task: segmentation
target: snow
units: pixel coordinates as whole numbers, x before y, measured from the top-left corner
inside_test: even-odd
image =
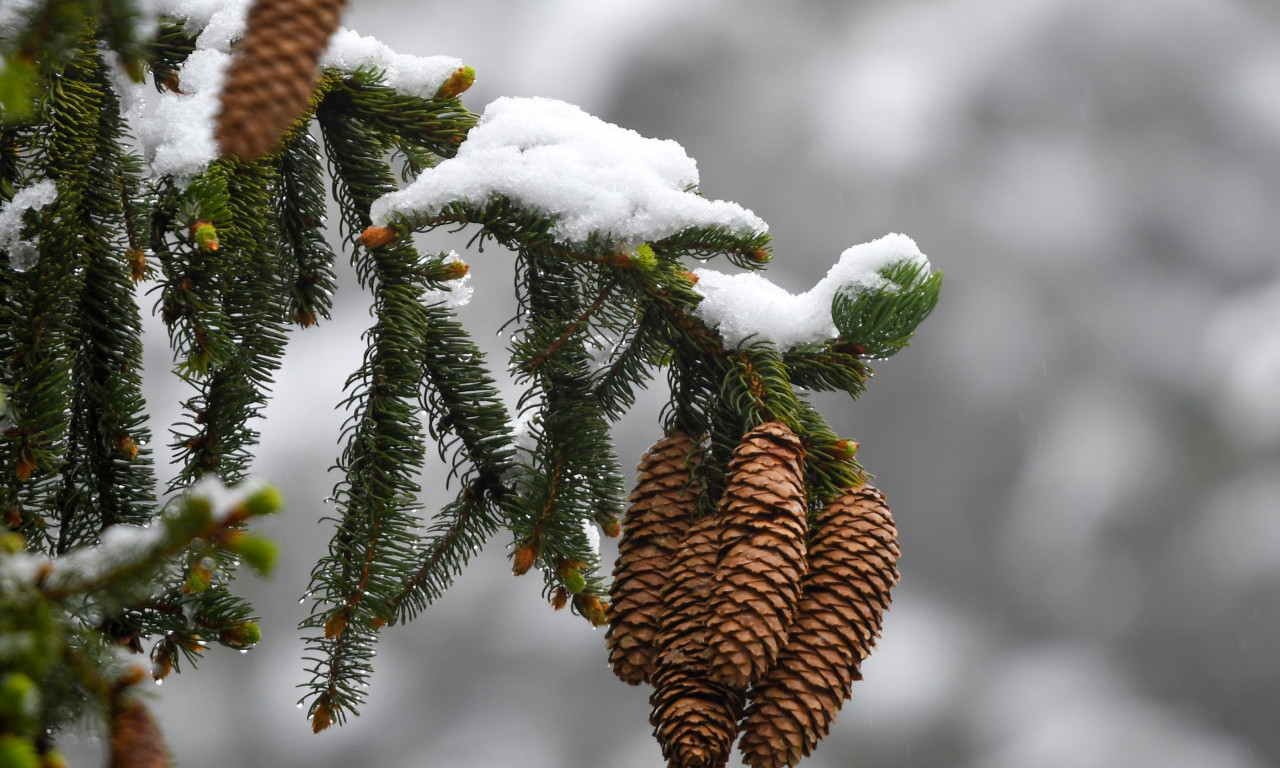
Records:
[[[232,44],[244,34],[249,0],[160,0],[151,8],[155,13],[181,21],[189,31],[199,31],[195,50],[178,70],[179,92],[161,92],[151,115],[134,114],[133,120],[153,177],[171,176],[182,185],[204,170],[219,155],[214,137],[223,82],[233,55]],[[384,84],[406,94],[431,98],[462,61],[446,56],[425,57],[397,54],[381,42],[344,28],[333,35],[327,53],[321,58],[321,66],[353,71],[361,67],[373,67],[385,73]]]
[[[469,272],[458,279],[449,282],[449,286],[445,288],[426,291],[423,297],[423,303],[427,305],[442,304],[446,307],[455,309],[468,305],[471,299],[474,289],[471,283],[471,276]],[[463,262],[461,258],[455,251],[450,250],[443,263],[447,264]]]
[[[84,546],[52,559],[44,556],[22,552],[0,557],[0,587],[10,590],[35,584],[40,575],[44,574],[43,585],[55,589],[95,582],[120,566],[144,559],[151,550],[164,544],[169,531],[165,525],[148,526],[114,525],[107,528],[96,546]],[[191,496],[207,498],[212,509],[211,522],[216,525],[224,521],[252,496],[267,487],[263,481],[251,478],[230,489],[216,478],[206,477],[193,485],[189,492]]]
[[[582,520],[582,526],[590,551],[595,555],[597,559],[600,557],[600,532],[595,523],[589,519]]]
[[[397,53],[380,41],[345,28],[340,28],[330,39],[329,48],[320,61],[322,67],[352,72],[363,67],[372,67],[384,73],[382,84],[403,94],[430,99],[455,70],[463,66],[462,60],[447,56],[434,56],[424,57]]]
[[[149,551],[162,544],[166,532],[163,526],[145,528],[126,525],[113,525],[104,531],[99,545],[75,549],[53,560],[51,568],[44,583],[55,589],[68,584],[94,582],[122,565],[143,559]]]
[[[216,40],[221,46],[221,50],[227,51],[231,41],[243,33],[244,23],[251,0],[150,0],[148,12],[182,21],[186,30],[211,35],[197,42],[202,46],[213,45]]]
[[[552,233],[562,243],[583,243],[592,232],[607,233],[616,240],[634,244],[664,238],[691,227],[720,226],[741,234],[767,231],[767,225],[753,213],[732,202],[707,199],[686,190],[699,182],[696,164],[676,141],[646,138],[597,118],[572,105],[552,99],[502,97],[491,103],[456,155],[419,176],[410,186],[376,200],[370,212],[375,224],[385,225],[392,214],[416,212],[433,215],[452,202],[467,200],[479,204],[496,195],[504,196],[523,206],[557,218]]]
[[[693,271],[698,280],[693,289],[704,297],[694,311],[709,326],[720,332],[727,346],[736,346],[748,340],[767,341],[782,349],[826,341],[838,334],[831,314],[832,300],[841,289],[852,288],[862,291],[884,288],[888,282],[878,273],[903,261],[928,267],[929,262],[911,238],[900,234],[889,234],[877,240],[848,248],[823,279],[808,291],[795,295],[755,273],[731,275],[704,268]]]
[[[28,210],[39,210],[57,198],[56,183],[50,179],[44,179],[27,187],[18,190],[10,201],[0,204],[0,248],[6,247],[15,240],[19,239],[23,214]]]
[[[56,198],[57,192],[55,181],[45,179],[17,191],[9,202],[0,204],[0,250],[8,250],[12,269],[20,272],[25,271],[33,265],[38,257],[38,239],[22,240],[21,235],[23,214],[29,210],[40,210]]]
[[[188,30],[200,29],[195,50],[182,65],[177,74],[180,92],[167,91],[159,94],[153,114],[138,117],[135,132],[141,143],[153,177],[171,176],[182,185],[207,167],[219,155],[214,135],[223,81],[232,58],[231,46],[244,32],[248,0],[169,0],[156,3],[156,13],[182,20]]]
[[[214,133],[214,124],[220,109],[219,97],[223,80],[231,59],[230,54],[213,49],[201,49],[191,54],[178,72],[182,93],[167,92],[160,94],[154,112],[140,120],[136,132],[143,146],[153,177],[172,176],[181,184],[202,171],[218,156]]]

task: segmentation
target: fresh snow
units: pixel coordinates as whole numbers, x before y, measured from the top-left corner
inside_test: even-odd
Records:
[[[826,341],[838,334],[831,313],[833,299],[840,289],[873,290],[886,286],[888,281],[878,273],[886,268],[903,261],[928,266],[929,262],[911,238],[900,234],[891,234],[871,242],[848,248],[823,279],[808,291],[795,295],[754,273],[731,275],[704,268],[693,271],[698,280],[693,289],[704,297],[694,311],[709,326],[718,330],[727,346],[734,347],[748,340],[770,342],[781,349]]]
[[[433,215],[452,202],[469,200],[477,204],[501,194],[523,206],[558,218],[552,234],[564,243],[582,243],[591,232],[609,233],[615,240],[636,245],[669,236],[694,226],[721,226],[742,234],[767,231],[767,225],[753,213],[732,202],[707,199],[686,190],[699,182],[696,164],[676,141],[646,138],[585,113],[579,107],[551,99],[503,97],[490,104],[455,156],[420,175],[410,186],[376,200],[370,212],[375,224],[386,224],[391,214],[417,212]]]
[[[249,0],[158,0],[152,9],[158,14],[181,20],[189,31],[199,31],[196,41],[196,49],[181,66],[177,74],[180,92],[164,91],[157,96],[154,112],[138,116],[135,132],[141,143],[153,177],[169,176],[184,184],[205,169],[218,155],[214,137],[216,120],[220,110],[220,95],[226,72],[232,59],[231,46],[244,32]]]
[[[11,244],[20,239],[23,214],[29,210],[40,210],[57,198],[56,183],[50,179],[44,179],[16,192],[10,201],[0,204],[0,249],[7,249]]]
[[[24,272],[36,263],[38,256],[38,240],[34,238],[29,240],[21,240],[22,219],[25,212],[29,210],[40,210],[56,198],[57,192],[55,181],[45,179],[17,191],[9,202],[0,204],[0,250],[8,251],[10,264],[15,271]]]
[[[105,529],[98,545],[81,547],[55,558],[24,552],[0,557],[0,587],[10,590],[33,585],[40,575],[44,574],[44,584],[55,588],[71,583],[90,583],[102,578],[118,567],[145,558],[150,550],[163,544],[167,534],[166,525],[142,527],[127,525],[114,525]],[[211,522],[216,524],[224,521],[249,498],[267,485],[259,479],[249,479],[230,489],[216,478],[207,477],[192,485],[189,495],[207,498],[212,509]]]
[[[158,95],[153,113],[135,116],[135,132],[140,140],[153,177],[168,176],[183,184],[204,170],[219,155],[214,137],[223,82],[233,57],[232,44],[244,34],[249,0],[160,0],[153,5],[154,13],[182,21],[186,29],[199,32],[195,50],[178,70],[180,92],[164,92]],[[349,72],[367,66],[384,72],[384,84],[406,94],[430,98],[463,62],[448,56],[424,57],[398,54],[379,41],[343,28],[334,34],[320,64]]]
[[[589,519],[584,519],[582,522],[582,528],[586,538],[589,550],[598,558],[600,557],[600,532],[595,522]]]
[[[178,74],[182,93],[164,92],[159,95],[154,112],[140,119],[136,132],[143,146],[153,177],[170,176],[181,182],[186,182],[204,170],[218,155],[213,129],[220,109],[220,93],[225,74],[231,60],[230,54],[215,49],[207,48],[194,51],[183,64]]]
[[[403,94],[431,99],[452,73],[463,65],[462,60],[447,56],[424,57],[397,53],[375,38],[362,35],[342,27],[330,38],[329,47],[320,62],[322,67],[354,72],[362,67],[371,67],[383,72],[382,84]]]
[[[456,309],[467,305],[471,300],[474,288],[471,283],[471,274],[469,272],[460,278],[449,282],[448,287],[424,292],[422,303],[427,305],[442,304],[449,308]],[[443,263],[448,264],[462,261],[461,257],[454,251],[450,250]]]

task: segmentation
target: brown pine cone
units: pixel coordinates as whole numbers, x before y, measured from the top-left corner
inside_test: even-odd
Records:
[[[110,754],[108,768],[168,768],[172,763],[159,726],[148,709],[136,699],[120,697],[112,702],[110,724]]]
[[[688,528],[699,490],[690,484],[696,442],[687,435],[675,434],[656,442],[641,459],[636,486],[630,497],[631,504],[625,514],[610,594],[609,627],[605,637],[611,666],[618,678],[631,685],[648,682],[662,604],[662,594],[671,558]]]
[[[786,641],[788,628],[794,617],[806,568],[806,501],[803,473],[803,448],[797,435],[781,423],[768,422],[750,431],[735,450],[728,466],[727,486],[718,509],[724,525],[710,601],[708,666],[711,678],[741,691],[765,674]]]
[[[236,156],[245,162],[252,162],[273,149],[286,131],[302,114],[307,106],[318,75],[318,63],[339,23],[346,0],[255,0],[249,11],[245,36],[227,74],[222,94],[222,112],[219,116],[216,137],[221,154]]]
[[[726,764],[736,734],[743,703],[742,692],[712,681],[707,675],[705,660],[708,610],[707,598],[710,591],[721,532],[718,518],[708,517],[694,524],[673,559],[670,580],[663,594],[664,605],[651,676],[654,689],[650,697],[652,708],[650,719],[654,733],[671,768],[720,768]]]
[[[890,602],[890,590],[898,581],[896,528],[883,494],[868,485],[841,496],[821,511],[809,555],[810,568],[788,642],[771,671],[753,687],[743,725],[744,734],[740,746],[746,764],[754,768],[778,768],[795,765],[826,735],[854,680],[861,679],[860,663],[872,650]]]

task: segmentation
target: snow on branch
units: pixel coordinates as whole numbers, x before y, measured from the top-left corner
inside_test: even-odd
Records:
[[[780,349],[825,342],[839,333],[831,313],[833,301],[841,290],[863,292],[886,288],[889,282],[881,273],[902,262],[919,266],[927,273],[930,268],[929,261],[910,237],[891,233],[877,240],[848,248],[823,279],[805,293],[792,294],[756,273],[731,275],[704,268],[693,271],[699,280],[693,289],[704,297],[694,311],[708,326],[718,330],[727,346],[736,346],[749,339],[770,342]]]
[[[765,222],[748,210],[732,202],[705,199],[694,191],[699,180],[696,163],[676,141],[647,138],[594,117],[576,106],[552,99],[502,97],[491,103],[454,158],[446,159],[406,188],[385,196],[374,203],[370,214],[375,224],[385,225],[394,214],[435,214],[451,203],[465,201],[480,204],[497,195],[555,218],[553,236],[570,244],[585,242],[591,233],[604,233],[619,241],[634,244],[661,239],[693,227],[720,227],[742,234],[768,231]]]

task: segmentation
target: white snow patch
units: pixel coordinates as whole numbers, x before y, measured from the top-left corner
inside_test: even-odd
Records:
[[[205,169],[219,155],[214,137],[217,117],[220,111],[220,95],[225,75],[232,58],[231,47],[244,33],[249,0],[159,0],[154,7],[156,13],[183,21],[189,31],[199,31],[195,50],[186,60],[177,73],[180,92],[164,92],[157,97],[154,111],[149,115],[136,115],[134,133],[138,136],[153,177],[170,176],[180,183],[185,183]]]
[[[9,202],[0,205],[0,249],[8,251],[10,265],[15,271],[24,272],[35,264],[39,257],[38,238],[21,239],[22,219],[24,213],[29,210],[40,210],[56,198],[57,191],[55,182],[47,178],[18,191]]]
[[[152,0],[149,11],[157,15],[168,17],[182,21],[186,30],[190,32],[201,32],[201,39],[197,40],[198,47],[212,47],[216,44],[224,46],[220,50],[229,50],[229,45],[232,40],[242,36],[250,0]]]
[[[590,551],[598,558],[600,557],[600,532],[593,520],[585,519],[582,522],[582,527],[588,543]]]
[[[212,49],[195,50],[184,63],[178,74],[182,93],[166,92],[159,96],[153,113],[140,119],[136,131],[141,143],[153,177],[171,176],[181,183],[186,182],[206,168],[218,155],[214,136],[216,119],[220,109],[220,93],[225,74],[231,60],[230,54]]]
[[[441,304],[449,308],[456,309],[469,304],[475,289],[471,283],[471,275],[469,271],[461,278],[450,282],[448,288],[425,291],[423,301],[426,305]],[[461,257],[451,249],[444,260],[445,264],[462,262]]]
[[[83,583],[96,581],[120,566],[143,559],[152,548],[160,545],[165,535],[164,526],[142,527],[123,525],[113,525],[103,532],[100,543],[93,547],[82,547],[71,551],[53,560],[52,567],[45,581],[50,587],[57,588],[68,582]]]
[[[28,553],[0,556],[0,585],[7,589],[33,585],[43,572],[45,585],[54,589],[95,582],[120,567],[146,558],[153,549],[164,544],[168,531],[165,525],[144,526],[114,525],[105,529],[98,545],[81,547],[55,558]],[[205,497],[212,508],[211,522],[216,524],[224,521],[252,496],[267,486],[262,480],[248,479],[231,489],[215,478],[206,477],[193,485],[189,492],[190,496]]]
[[[721,226],[740,233],[767,231],[767,225],[753,213],[732,202],[707,199],[685,190],[699,181],[696,164],[676,141],[651,139],[596,118],[573,105],[551,99],[502,97],[491,103],[456,155],[419,176],[409,187],[376,200],[370,212],[375,224],[386,224],[391,214],[417,212],[433,215],[452,202],[467,200],[479,203],[499,194],[557,219],[552,233],[563,242],[581,243],[593,232],[607,233],[617,240],[634,243],[660,239],[695,226]]]
[[[397,53],[380,41],[345,28],[340,28],[330,39],[328,48],[320,62],[321,67],[353,72],[362,67],[376,68],[384,73],[382,83],[402,94],[430,99],[455,70],[463,66],[462,60],[448,56],[418,56]]]
[[[695,310],[707,325],[718,330],[727,346],[736,346],[749,339],[770,342],[780,349],[825,341],[837,335],[831,311],[833,298],[842,288],[854,288],[862,291],[880,289],[888,283],[878,272],[903,261],[930,267],[928,260],[911,238],[900,234],[889,234],[877,240],[848,248],[827,274],[809,291],[795,295],[755,273],[731,275],[704,268],[693,271],[698,280],[693,289],[704,297]]]
[[[20,239],[23,214],[29,210],[40,210],[57,198],[56,183],[50,179],[44,179],[16,192],[10,201],[0,204],[0,249],[7,249],[14,243]]]

